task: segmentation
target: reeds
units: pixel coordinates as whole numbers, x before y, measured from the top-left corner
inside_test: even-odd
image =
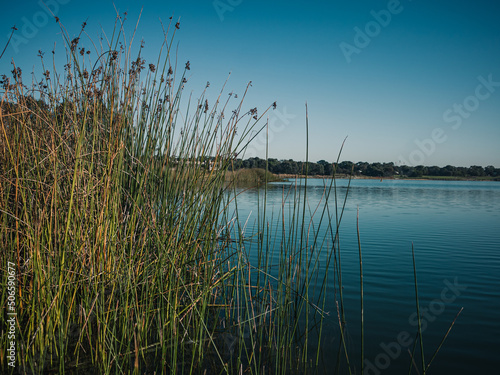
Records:
[[[182,101],[189,62],[178,70],[170,49],[179,23],[168,25],[157,61],[148,64],[142,57],[142,44],[133,56],[133,40],[126,46],[121,16],[111,38],[97,45],[84,39],[84,31],[72,39],[62,25],[67,60],[63,73],[49,69],[40,50],[41,79],[26,86],[21,69],[14,67],[12,79],[3,76],[0,124],[1,220],[2,268],[8,260],[17,264],[17,360],[21,372],[178,373],[231,373],[238,372],[265,373],[304,372],[313,356],[308,354],[309,317],[325,314],[319,306],[324,299],[325,288],[313,297],[309,290],[310,279],[318,272],[319,251],[308,240],[318,235],[307,227],[305,191],[298,186],[282,193],[292,196],[291,232],[283,220],[267,221],[265,199],[253,235],[247,236],[236,212],[232,208],[238,194],[235,186],[229,188],[225,177],[233,161],[249,142],[251,132],[275,103],[258,116],[256,107],[244,111],[245,92],[237,103],[232,95],[223,101],[221,92],[210,107],[206,95],[208,86],[197,101]],[[271,251],[280,251],[280,264],[272,264]],[[252,252],[257,251],[257,262],[249,261]],[[281,239],[278,244],[273,236],[279,231]],[[2,291],[2,306],[7,297]]]
[[[17,371],[29,373],[232,373],[275,374],[318,372],[321,360],[323,329],[328,284],[333,282],[339,333],[336,371],[352,372],[346,342],[339,230],[347,198],[337,196],[335,171],[317,206],[311,207],[307,195],[307,178],[282,189],[282,209],[270,212],[266,205],[269,173],[260,170],[252,179],[266,182],[258,196],[256,223],[252,226],[238,215],[238,176],[229,173],[237,156],[244,152],[267,112],[277,107],[275,102],[259,115],[256,108],[244,109],[247,89],[238,102],[232,93],[223,101],[224,86],[210,107],[206,88],[197,100],[182,100],[190,62],[179,68],[172,51],[174,36],[181,24],[170,21],[156,62],[148,64],[142,56],[142,42],[133,55],[133,40],[125,43],[122,17],[118,17],[112,36],[98,44],[83,40],[85,24],[77,37],[71,38],[62,25],[67,60],[62,73],[49,69],[40,50],[42,78],[26,86],[21,69],[14,66],[11,79],[3,75],[0,111],[0,220],[1,266],[14,261],[17,267]],[[361,278],[361,311],[363,315],[363,282]],[[5,288],[1,296],[2,308],[6,302]],[[6,368],[5,357],[0,357],[1,365]],[[358,241],[361,273],[361,247]]]

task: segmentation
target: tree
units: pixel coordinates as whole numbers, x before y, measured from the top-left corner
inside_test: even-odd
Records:
[[[441,168],[437,166],[430,166],[432,167],[428,167],[428,175],[431,176],[440,176],[441,174]]]
[[[357,162],[355,168],[355,174],[365,174],[368,167],[369,163],[365,162]]]
[[[330,163],[324,160],[321,160],[316,163],[321,166],[322,166],[323,170],[323,173],[321,174],[329,176],[333,174],[333,165]]]
[[[455,176],[456,174],[456,167],[449,165],[448,165],[443,168],[442,168],[440,172],[442,176]]]
[[[413,175],[409,175],[410,177],[414,177],[419,178],[423,176],[423,175],[427,175],[428,171],[427,167],[426,167],[422,165],[419,165],[414,168]]]
[[[491,165],[490,165],[485,168],[485,174],[488,176],[494,177],[498,176],[498,169]]]
[[[281,162],[281,173],[288,174],[298,174],[299,169],[298,168],[297,162],[291,159],[287,160],[285,160]]]
[[[485,174],[483,167],[474,165],[470,167],[469,166],[468,172],[467,172],[469,176],[477,177],[484,176]]]
[[[269,158],[268,161],[268,170],[272,173],[280,173],[275,170],[279,169],[279,165],[281,164],[277,159],[273,158]]]
[[[369,164],[366,170],[366,175],[373,177],[382,177],[384,174],[382,166],[380,163],[371,163],[373,164]]]
[[[385,163],[382,165],[383,175],[385,177],[390,177],[394,176],[394,165],[391,161],[390,163]]]
[[[339,163],[337,167],[337,173],[348,174],[352,174],[353,164],[351,161],[344,161],[340,163]]]

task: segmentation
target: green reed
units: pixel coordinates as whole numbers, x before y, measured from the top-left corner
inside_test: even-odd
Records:
[[[157,60],[150,64],[142,58],[142,42],[134,55],[133,40],[125,44],[123,21],[119,16],[111,38],[96,44],[84,38],[84,25],[78,37],[72,38],[61,24],[66,53],[64,72],[59,72],[40,54],[41,79],[26,86],[21,69],[14,67],[13,78],[2,77],[1,122],[1,218],[2,266],[14,260],[18,268],[18,363],[23,372],[38,372],[163,373],[244,372],[304,372],[308,362],[308,326],[299,324],[299,318],[324,313],[309,296],[310,279],[318,272],[318,252],[312,251],[305,219],[306,202],[305,191],[298,186],[285,193],[292,197],[292,231],[287,230],[284,216],[267,218],[265,200],[259,204],[259,221],[248,237],[244,225],[233,208],[238,196],[237,185],[228,183],[228,169],[252,139],[251,133],[273,105],[259,114],[256,108],[244,110],[247,88],[239,101],[232,95],[223,99],[223,89],[210,106],[207,98],[208,85],[197,100],[182,100],[190,64],[175,69],[172,45],[179,23],[169,24]],[[249,260],[254,243],[259,254],[255,264]],[[280,251],[280,264],[272,264],[272,251]],[[279,243],[274,239],[278,231],[283,239]],[[261,176],[267,183],[269,174]]]
[[[134,52],[135,40],[125,40],[124,19],[118,17],[111,38],[96,43],[85,39],[84,24],[78,36],[73,39],[60,23],[67,57],[63,72],[46,68],[57,64],[47,62],[40,51],[41,75],[30,87],[23,81],[23,71],[15,66],[11,78],[1,78],[0,131],[0,216],[1,268],[9,261],[17,264],[17,363],[21,372],[93,373],[274,373],[278,374],[318,372],[322,352],[323,324],[326,316],[327,285],[333,282],[340,336],[337,355],[337,374],[343,365],[352,373],[346,342],[339,230],[348,196],[338,197],[335,171],[317,206],[311,207],[307,194],[307,141],[305,179],[282,188],[282,206],[277,212],[266,207],[268,183],[272,177],[267,171],[255,171],[247,176],[232,172],[236,157],[242,153],[258,132],[267,128],[262,119],[277,106],[275,102],[261,113],[255,108],[244,109],[249,83],[239,101],[232,93],[223,100],[224,86],[210,105],[208,83],[198,99],[183,99],[190,63],[179,66],[171,47],[180,24],[173,21],[164,30],[164,40],[154,64],[144,61],[142,41]],[[262,182],[263,196],[258,195],[256,224],[238,215],[240,182]],[[4,309],[7,297],[3,289],[0,301]],[[5,357],[0,357],[1,367],[6,368]],[[306,107],[306,136],[309,127]],[[361,277],[361,248],[359,243]]]

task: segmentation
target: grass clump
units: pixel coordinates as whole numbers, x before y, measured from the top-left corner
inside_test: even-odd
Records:
[[[261,185],[268,182],[280,182],[285,180],[280,178],[276,175],[264,169],[260,168],[253,168],[249,169],[239,169],[235,171],[231,171],[226,174],[226,179],[229,184],[234,184],[238,186],[256,186]]]
[[[16,361],[21,372],[175,373],[301,371],[308,359],[301,352],[306,346],[295,320],[311,308],[301,286],[310,276],[301,254],[306,242],[295,242],[293,235],[282,249],[285,259],[279,278],[271,277],[263,257],[254,265],[248,259],[248,244],[236,214],[228,208],[236,198],[226,181],[270,181],[266,171],[241,172],[233,179],[226,174],[236,156],[246,148],[251,132],[268,110],[257,116],[257,109],[243,110],[246,91],[232,112],[227,109],[235,100],[234,95],[222,102],[222,91],[211,107],[206,96],[207,86],[196,103],[182,100],[190,63],[175,71],[171,49],[178,23],[169,25],[157,60],[151,64],[142,59],[142,43],[135,56],[124,44],[123,20],[119,18],[111,40],[86,46],[81,35],[72,39],[62,25],[67,60],[62,73],[45,68],[47,63],[40,52],[41,79],[29,87],[24,83],[22,70],[14,66],[11,78],[2,76],[0,114],[0,234],[2,271],[8,262],[16,263],[17,333],[18,348]],[[264,254],[267,245],[261,232],[257,250]],[[7,296],[4,288],[0,299],[4,307]],[[2,367],[7,370],[6,358],[1,357]],[[267,228],[264,220],[257,231]],[[284,321],[292,327],[282,330]]]

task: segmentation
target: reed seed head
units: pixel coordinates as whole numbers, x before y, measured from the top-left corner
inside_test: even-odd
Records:
[[[75,51],[76,48],[79,42],[80,37],[78,37],[74,38],[71,42],[71,43],[70,47],[71,51]]]

